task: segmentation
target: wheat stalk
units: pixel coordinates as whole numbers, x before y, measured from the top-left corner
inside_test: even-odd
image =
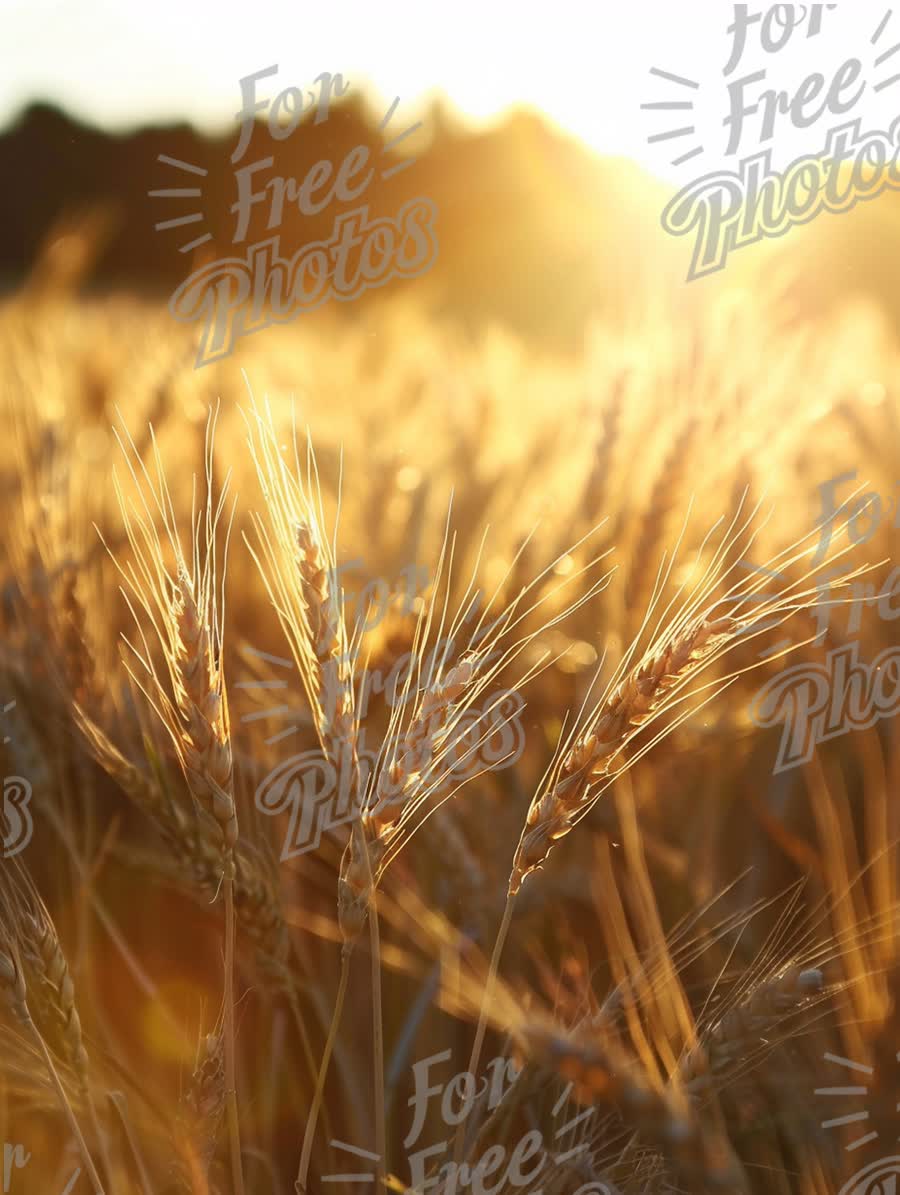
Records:
[[[243,1195],[243,1178],[236,1088],[234,1004],[235,858],[238,830],[233,774],[233,754],[223,666],[224,572],[220,578],[216,558],[216,538],[227,494],[227,479],[214,509],[212,487],[215,417],[212,411],[207,421],[204,448],[206,495],[202,528],[198,519],[193,520],[190,558],[185,555],[177,529],[165,475],[154,441],[159,492],[154,488],[142,459],[138,458],[139,476],[122,444],[129,470],[137,487],[141,509],[126,500],[117,478],[116,487],[126,532],[135,559],[128,569],[118,568],[157,639],[169,680],[167,687],[158,670],[136,611],[132,608],[143,638],[144,654],[132,648],[149,681],[149,690],[135,673],[131,673],[159,715],[179,759],[191,796],[213,818],[221,837],[221,869],[225,909],[224,1013],[226,1096],[233,1181],[236,1195]],[[175,574],[170,573],[157,521],[161,522],[168,549],[175,560]],[[145,495],[149,488],[153,507]]]
[[[221,1032],[204,1035],[198,1046],[196,1061],[185,1093],[181,1100],[176,1128],[176,1145],[181,1159],[177,1168],[179,1179],[185,1191],[194,1192],[198,1183],[207,1184],[209,1170],[215,1151],[220,1125],[225,1115],[226,1093],[226,1080],[224,1062],[224,1040]]]
[[[23,885],[15,891],[13,898],[19,904],[20,948],[23,961],[33,977],[34,1003],[39,1024],[57,1028],[65,1057],[75,1071],[107,1177],[111,1177],[112,1171],[89,1079],[89,1057],[84,1044],[80,1019],[75,1002],[75,989],[53,919],[22,868]]]
[[[0,991],[6,1004],[17,1021],[34,1042],[42,1058],[66,1119],[76,1141],[96,1195],[103,1195],[103,1187],[87,1146],[45,1041],[33,1019],[28,1005],[26,982],[19,952],[13,940],[7,937],[0,952]],[[8,918],[11,911],[7,908],[5,912]]]
[[[600,1104],[619,1111],[625,1120],[636,1126],[643,1139],[653,1145],[669,1160],[679,1178],[689,1183],[689,1190],[701,1192],[722,1191],[745,1193],[749,1191],[748,1180],[725,1137],[700,1121],[673,1092],[659,1091],[650,1085],[628,1057],[610,1043],[597,1040],[574,1039],[536,1024],[519,1028],[517,1036],[528,1056],[570,1083],[575,1099],[581,1103]]]
[[[637,635],[600,699],[560,745],[545,782],[534,795],[514,853],[505,906],[495,942],[468,1068],[470,1073],[476,1073],[487,1025],[486,1014],[511,921],[514,903],[525,878],[541,867],[553,847],[586,815],[616,777],[629,768],[675,727],[666,724],[638,753],[613,772],[612,763],[644,728],[674,706],[683,690],[705,669],[740,641],[747,641],[776,626],[812,600],[816,590],[807,584],[818,570],[812,566],[798,579],[773,593],[763,593],[768,578],[780,576],[807,553],[806,546],[814,536],[806,535],[758,570],[758,579],[749,585],[723,585],[733,569],[724,567],[733,544],[742,537],[758,511],[754,508],[744,526],[739,526],[740,508],[703,571],[696,591],[673,616],[671,612],[685,585],[672,597],[658,618],[655,637],[635,663],[642,634]],[[672,568],[675,553],[664,572],[662,567],[644,625],[654,616]],[[456,1132],[454,1158],[459,1162],[464,1138],[461,1125]],[[728,685],[729,679],[715,683],[713,696]],[[723,604],[732,605],[732,613],[721,614]],[[710,601],[718,588],[725,591],[716,601]],[[699,563],[709,535],[697,555]]]
[[[698,671],[724,644],[735,639],[743,628],[734,618],[705,616],[683,633],[660,645],[610,694],[595,718],[560,759],[558,779],[532,803],[514,858],[509,890],[514,895],[528,875],[539,868],[556,842],[566,835],[584,812],[590,796],[591,786],[608,778],[610,764],[639,729],[660,711],[671,692]]]

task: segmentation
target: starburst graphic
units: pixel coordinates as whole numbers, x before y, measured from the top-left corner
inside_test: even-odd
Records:
[[[376,1177],[374,1171],[352,1172],[342,1172],[322,1176],[322,1183],[342,1183],[353,1182],[374,1184]],[[377,1165],[382,1160],[379,1154],[333,1138],[330,1143],[333,1148]],[[545,1158],[558,1165],[568,1162],[589,1150],[589,1141],[582,1140],[576,1144],[559,1152],[548,1152]],[[586,1108],[558,1128],[553,1135],[554,1141],[559,1141],[579,1125],[588,1123],[597,1111],[593,1108]],[[552,1115],[556,1119],[567,1105],[573,1086],[570,1081],[553,1106]],[[601,1184],[593,1187],[594,1195],[608,1195],[608,1188]],[[507,1162],[513,1151],[512,1145],[507,1152]],[[478,1166],[475,1162],[473,1169]]]
[[[310,718],[304,707],[293,707],[282,702],[242,715],[241,722],[247,724],[269,719],[290,718],[289,726],[264,739],[267,745],[272,745],[296,734],[304,724],[309,724]],[[266,679],[258,679],[238,682],[235,687],[246,691],[266,694],[273,692],[285,693],[288,689],[288,679],[277,677]],[[242,654],[278,668],[290,671],[297,669],[294,661],[250,647],[242,648]]]
[[[900,1175],[900,1157],[892,1155],[879,1158],[869,1162],[846,1181],[838,1195],[891,1195],[897,1190],[897,1180]],[[850,1074],[841,1076],[844,1082],[814,1090],[816,1095],[856,1102],[875,1095],[870,1085],[875,1073],[873,1066],[830,1053],[824,1053],[825,1062]],[[865,1130],[871,1121],[870,1112],[865,1106],[821,1121],[821,1127],[827,1130],[859,1125],[860,1134],[853,1137],[844,1147],[846,1153],[853,1154],[863,1146],[879,1139],[881,1133],[876,1129]],[[900,1063],[900,1050],[894,1057]],[[883,1099],[883,1092],[878,1092],[878,1098]],[[894,1106],[900,1113],[900,1103]]]
[[[148,192],[149,197],[172,199],[199,198],[202,196],[202,187],[182,187],[154,190]],[[155,223],[156,232],[203,222],[204,218],[203,212],[194,212],[189,214]],[[158,162],[184,172],[205,178],[209,174],[204,168],[161,154],[157,158]],[[186,253],[211,240],[212,234],[208,232],[180,246],[179,252]]]
[[[853,1084],[816,1089],[814,1094],[845,1099],[849,1097],[869,1096],[870,1090],[867,1084],[857,1082]],[[866,1079],[872,1079],[875,1070],[870,1066],[845,1058],[827,1052],[824,1056],[826,1062],[844,1068],[857,1076],[862,1076]],[[825,1129],[836,1128],[852,1124],[864,1126],[871,1116],[867,1109],[863,1109],[822,1121],[820,1126]],[[846,1152],[852,1152],[879,1137],[878,1130],[873,1130],[854,1139],[845,1146]],[[900,1062],[900,1050],[895,1057]],[[900,1103],[896,1107],[900,1113]]]
[[[892,15],[892,10],[888,10],[883,17],[869,43],[876,46],[888,25]],[[897,43],[876,57],[874,61],[874,66],[879,69],[900,50],[900,43]],[[873,91],[880,92],[900,81],[900,73],[897,73],[873,85]],[[894,63],[890,69],[898,64]]]
[[[641,110],[663,111],[670,112],[693,111],[694,105],[693,100],[681,99],[665,100],[645,103],[641,105]],[[684,89],[699,90],[700,86],[699,82],[661,69],[653,66],[649,73],[683,89],[679,94],[683,96]],[[692,124],[662,131],[647,137],[648,144],[679,139],[696,134],[696,127]],[[705,148],[699,143],[670,161],[673,166],[679,166],[703,153]]]
[[[203,186],[174,186],[149,190],[147,196],[157,199],[172,200],[203,199]],[[157,232],[204,223],[206,216],[201,209],[162,220],[153,225]],[[156,160],[161,164],[183,173],[204,179],[208,177],[209,172],[201,166],[159,153]],[[381,157],[390,156],[398,146],[422,127],[422,121],[417,121],[383,144],[380,151]],[[415,164],[417,158],[412,156],[380,169],[380,175],[383,180],[387,180]],[[178,246],[180,253],[188,253],[213,239],[211,233],[207,231]],[[378,127],[380,133],[384,133],[393,117],[400,102],[400,97],[396,95],[385,113]],[[308,92],[314,104],[316,98]]]
[[[769,592],[736,593],[729,597],[727,601],[741,604],[756,605],[764,604],[771,601],[777,592],[781,592],[787,580],[784,574],[742,560],[738,562],[738,567],[753,574],[771,579],[779,583],[777,590]],[[739,636],[752,636],[781,625],[783,618],[773,618],[768,620],[762,619],[749,623],[740,629]],[[759,658],[767,658],[784,651],[791,644],[789,637],[777,641],[774,645],[760,651]]]
[[[595,1109],[587,1108],[557,1129],[554,1135],[554,1139],[559,1140],[579,1124],[588,1121],[594,1115]],[[558,1164],[569,1161],[573,1158],[583,1153],[588,1149],[587,1141],[583,1141],[563,1153],[553,1155],[553,1160]],[[574,1084],[570,1081],[555,1104],[552,1112],[553,1118],[557,1117],[567,1104]]]
[[[389,153],[404,140],[422,127],[423,122],[419,121],[405,130],[382,147],[382,154]],[[404,160],[382,171],[381,177],[385,180],[414,164],[417,159],[413,157]],[[392,117],[400,101],[400,96],[394,98],[391,105],[379,125],[379,132],[384,132]]]
[[[699,139],[694,118],[695,103],[691,93],[697,93],[702,88],[698,81],[681,74],[655,66],[649,69],[649,75],[666,83],[668,96],[640,104],[640,110],[670,114],[670,127],[659,128],[645,138],[648,145],[672,141],[676,143],[676,149],[680,150],[685,138],[695,138],[695,143],[669,160],[672,167],[678,167],[704,153],[704,145]],[[879,44],[890,24],[893,13],[889,8],[881,17],[869,40],[874,52],[869,74],[873,93],[879,94],[900,83],[900,57],[900,41],[878,53]],[[838,7],[835,3],[824,6],[830,10]],[[682,118],[681,113],[691,114]],[[816,24],[815,33],[820,30]]]
[[[375,1182],[375,1171],[362,1173],[342,1173],[323,1176],[322,1181],[326,1183],[349,1182]],[[334,1139],[329,1142],[334,1148],[348,1153],[356,1157],[376,1163],[380,1161],[380,1155],[341,1141]]]
[[[12,711],[15,707],[17,703],[15,699],[14,699],[2,707],[2,712],[4,715]],[[4,745],[10,742],[11,740],[9,736],[4,736],[3,741]]]

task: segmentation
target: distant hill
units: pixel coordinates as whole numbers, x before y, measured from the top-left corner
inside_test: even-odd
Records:
[[[573,348],[580,346],[586,319],[597,314],[615,323],[640,311],[649,293],[668,295],[677,308],[715,294],[723,278],[751,284],[779,261],[798,277],[795,290],[804,309],[813,310],[857,290],[875,297],[900,330],[900,301],[893,268],[900,242],[900,198],[891,192],[845,216],[823,216],[773,243],[733,254],[724,275],[683,286],[692,246],[663,233],[658,218],[670,192],[628,160],[599,157],[528,110],[519,110],[490,132],[461,129],[437,103],[423,120],[423,130],[402,147],[418,144],[417,161],[386,179],[377,176],[358,204],[332,203],[319,215],[305,216],[288,203],[280,230],[282,254],[289,257],[304,245],[328,237],[340,212],[366,201],[371,217],[395,215],[405,201],[423,195],[437,204],[438,258],[426,277],[389,284],[341,307],[350,319],[358,305],[404,289],[417,301],[472,328],[495,319],[530,337]],[[9,288],[28,276],[48,235],[70,217],[105,204],[109,231],[87,281],[94,291],[124,288],[165,298],[204,260],[245,252],[232,242],[236,188],[230,157],[239,137],[236,123],[227,135],[207,138],[185,123],[115,136],[81,124],[47,104],[32,104],[0,137],[0,280]],[[336,166],[355,146],[366,145],[380,170],[405,160],[383,146],[405,128],[398,114],[384,133],[357,96],[336,102],[327,121],[315,124],[311,113],[287,139],[276,142],[261,123],[241,164],[272,156],[272,169],[258,176],[260,187],[275,174],[301,179],[323,157]],[[151,199],[150,190],[199,185],[200,199]],[[248,228],[247,245],[271,236],[261,204]],[[196,211],[204,218],[195,225],[156,232],[154,224]],[[206,170],[203,180],[157,161],[160,153]],[[191,255],[177,249],[203,229],[213,238]]]
[[[579,342],[585,318],[595,312],[620,313],[646,264],[648,228],[677,277],[672,246],[657,224],[665,192],[630,162],[599,158],[528,111],[517,112],[497,129],[476,134],[456,128],[437,105],[423,123],[421,140],[429,139],[414,164],[386,179],[376,178],[364,197],[372,216],[394,215],[409,198],[425,195],[437,205],[438,258],[426,279],[391,283],[385,290],[417,287],[435,309],[473,324],[497,317],[526,333]],[[208,139],[184,123],[113,136],[81,124],[49,105],[33,104],[0,137],[0,171],[7,182],[0,193],[0,275],[9,286],[28,274],[49,231],[70,215],[104,202],[114,218],[109,237],[90,274],[92,289],[128,288],[165,297],[198,265],[197,253],[220,257],[244,250],[232,245],[236,188],[230,156],[237,143],[237,124],[228,136]],[[357,98],[337,101],[327,121],[317,125],[308,118],[284,141],[274,141],[263,124],[256,129],[244,163],[272,155],[273,169],[259,176],[260,186],[275,173],[301,179],[313,164],[324,157],[336,164],[357,145],[365,144],[379,165],[402,162],[396,152],[380,157],[385,142],[404,128],[396,118],[384,135]],[[287,254],[330,234],[337,214],[356,205],[336,203],[310,218],[288,205],[281,229],[281,250]],[[150,199],[148,190],[199,185],[201,199]],[[201,209],[202,224],[155,232],[154,223]],[[160,153],[207,170],[203,180],[157,162]],[[177,250],[202,228],[214,238],[192,257]],[[268,236],[261,207],[248,232],[247,244]]]

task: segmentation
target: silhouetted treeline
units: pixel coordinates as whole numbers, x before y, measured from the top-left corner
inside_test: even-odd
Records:
[[[285,141],[275,141],[261,121],[239,166],[271,155],[273,167],[255,177],[257,190],[276,174],[301,180],[317,161],[327,157],[335,166],[357,145],[368,145],[377,175],[359,202],[367,202],[370,217],[394,215],[406,200],[425,195],[437,205],[438,256],[423,293],[434,308],[476,325],[493,316],[526,332],[579,340],[586,316],[596,310],[619,310],[647,260],[646,228],[657,227],[658,190],[630,163],[601,159],[549,127],[535,114],[520,111],[495,130],[477,134],[455,127],[437,105],[422,123],[431,140],[414,164],[383,180],[379,171],[403,160],[397,152],[382,154],[383,145],[405,129],[400,107],[385,133],[353,94],[333,104],[328,120],[315,124],[311,112]],[[0,138],[0,171],[7,182],[0,195],[0,275],[8,286],[25,278],[49,232],[74,213],[101,203],[109,206],[110,232],[88,279],[93,289],[128,288],[168,296],[204,256],[242,255],[249,244],[269,236],[267,204],[256,205],[245,243],[234,246],[236,182],[230,157],[238,142],[237,122],[226,136],[207,138],[185,123],[112,136],[81,124],[47,104],[33,104]],[[332,203],[317,215],[306,216],[287,201],[279,232],[284,257],[330,234],[337,214],[359,204]],[[200,185],[202,198],[150,198],[148,191]],[[202,222],[156,232],[155,223],[200,211]],[[160,153],[208,171],[202,179],[158,162]],[[208,230],[214,239],[192,254],[181,254],[177,248]],[[392,282],[387,290],[421,285],[415,280]],[[358,301],[370,301],[385,291],[375,291]]]
[[[754,270],[768,274],[774,256],[788,263],[797,304],[806,312],[860,290],[877,299],[900,330],[900,308],[892,266],[900,243],[897,197],[889,193],[847,215],[823,216],[775,242],[733,254],[725,274],[683,286],[692,245],[664,234],[658,218],[670,192],[628,160],[599,157],[528,110],[520,110],[489,132],[474,132],[457,124],[438,103],[423,118],[425,145],[412,165],[384,179],[380,173],[401,162],[411,139],[393,152],[383,148],[410,123],[401,104],[383,133],[379,118],[353,93],[332,103],[328,119],[316,124],[313,108],[286,140],[276,140],[260,120],[239,166],[272,156],[273,166],[255,176],[254,191],[278,175],[301,181],[318,160],[329,159],[335,171],[356,145],[368,146],[376,177],[355,203],[332,202],[316,215],[304,215],[287,199],[279,229],[281,256],[290,257],[308,243],[328,238],[340,213],[365,202],[369,218],[395,216],[406,201],[424,195],[436,205],[437,260],[425,278],[394,281],[349,303],[331,304],[351,319],[358,305],[405,289],[414,300],[473,329],[495,320],[556,346],[579,347],[588,317],[621,321],[641,309],[648,295],[668,294],[679,308],[725,281],[753,284]],[[231,156],[240,138],[237,122],[220,137],[206,137],[185,123],[113,136],[82,124],[47,104],[32,104],[0,137],[0,283],[15,287],[29,274],[46,240],[80,212],[102,210],[106,232],[86,283],[94,291],[125,288],[166,298],[203,260],[245,254],[248,245],[267,238],[268,204],[256,204],[244,243],[234,245],[236,184]],[[200,185],[201,198],[151,198],[148,191]],[[195,212],[203,216],[198,223],[157,231],[154,224]],[[203,179],[157,161],[161,154],[205,169]],[[191,254],[177,248],[207,231],[213,238]],[[272,101],[284,82],[276,79],[258,92]]]

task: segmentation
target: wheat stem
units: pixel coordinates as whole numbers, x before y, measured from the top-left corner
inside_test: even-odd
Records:
[[[472,1049],[467,1069],[469,1074],[477,1079],[477,1071],[487,1026],[488,1009],[510,925],[516,897],[516,893],[509,893],[505,905],[503,915],[496,939],[491,959]],[[466,1123],[463,1119],[457,1127],[454,1143],[454,1162],[459,1164],[462,1159]]]
[[[104,1190],[87,1146],[48,1049],[40,1032],[29,1015],[23,1022],[24,1027],[30,1032],[36,1043],[42,1056],[70,1128],[76,1140],[90,1180],[96,1195],[104,1195]]]
[[[231,1159],[232,1179],[235,1195],[244,1195],[239,1119],[236,1090],[234,1003],[234,993],[233,989],[235,928],[233,887],[234,881],[234,863],[231,851],[226,855],[224,883],[225,907],[225,943],[224,1044],[226,1079],[226,1105]]]
[[[132,1125],[128,1114],[126,1100],[124,1094],[119,1091],[109,1091],[107,1095],[107,1099],[117,1115],[135,1167],[137,1171],[143,1195],[154,1195],[153,1187]]]
[[[337,991],[334,1011],[322,1058],[313,1099],[306,1125],[297,1178],[294,1185],[296,1195],[306,1195],[309,1165],[317,1120],[322,1101],[329,1063],[341,1019],[349,975],[349,971],[352,948],[344,948],[341,957],[341,972]]]
[[[86,1104],[93,1134],[97,1144],[102,1169],[108,1181],[112,1181],[113,1174],[109,1154],[98,1116],[95,1102],[86,1078],[82,1085],[83,1096]]]
[[[305,1063],[310,1077],[314,1083],[317,1072],[310,1039],[293,985],[288,982],[285,986],[288,1002],[296,1025]],[[321,1112],[324,1132],[330,1143],[333,1136],[328,1106],[324,1105]],[[334,1162],[334,1154],[333,1147],[329,1144],[329,1156]]]
[[[375,1115],[375,1151],[379,1156],[375,1165],[376,1176],[375,1191],[384,1190],[384,1175],[388,1169],[384,1090],[384,1055],[380,934],[374,891],[369,913],[373,1024],[374,1107]]]

